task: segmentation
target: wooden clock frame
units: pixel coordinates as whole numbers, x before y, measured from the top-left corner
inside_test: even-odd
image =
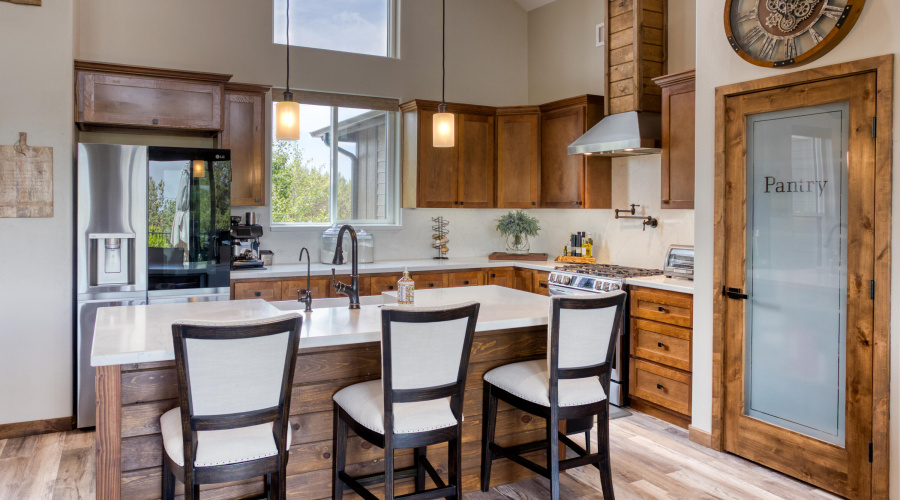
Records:
[[[727,39],[733,50],[744,60],[757,66],[769,68],[781,68],[794,67],[811,62],[826,54],[841,42],[852,29],[863,9],[866,0],[848,0],[843,12],[835,27],[817,44],[810,50],[794,58],[778,61],[766,61],[758,59],[744,51],[735,38],[731,25],[731,7],[734,0],[726,0],[724,12],[724,26]]]

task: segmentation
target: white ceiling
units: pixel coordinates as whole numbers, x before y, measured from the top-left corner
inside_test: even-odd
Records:
[[[529,11],[542,6],[550,3],[555,0],[515,0],[521,7],[527,11]]]

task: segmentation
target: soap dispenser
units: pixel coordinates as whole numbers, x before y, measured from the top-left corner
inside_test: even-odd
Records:
[[[414,295],[415,285],[413,280],[409,274],[407,268],[404,268],[404,274],[398,282],[398,305],[414,305]]]

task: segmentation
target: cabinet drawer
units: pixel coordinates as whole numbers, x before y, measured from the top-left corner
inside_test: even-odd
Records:
[[[692,330],[655,322],[638,319],[632,319],[631,329],[632,341],[632,355],[686,371],[691,371],[691,336]]]
[[[79,121],[85,123],[202,130],[223,130],[223,85],[215,83],[204,83],[162,78],[127,76],[106,73],[78,72],[78,107]]]
[[[447,286],[452,287],[474,286],[483,285],[483,272],[479,270],[475,271],[457,272],[448,274]]]
[[[666,367],[638,359],[632,358],[630,373],[630,395],[656,404],[685,415],[691,415],[691,375]]]
[[[234,300],[255,299],[262,299],[268,301],[274,301],[281,300],[282,286],[282,281],[261,281],[259,282],[237,282],[234,286]]]
[[[489,269],[485,271],[487,277],[486,282],[489,285],[494,285],[512,288],[516,288],[516,284],[515,271],[512,269]]]
[[[532,277],[532,292],[538,294],[549,296],[549,272],[539,271],[534,271]]]
[[[516,268],[514,271],[514,288],[519,290],[528,292],[532,292],[532,270]]]
[[[382,292],[389,291],[396,291],[398,281],[403,275],[398,275],[396,276],[384,276],[372,277],[368,280],[370,281],[369,286],[370,291],[369,295],[381,295]]]
[[[298,298],[298,293],[307,289],[307,281],[304,277],[303,279],[282,280],[282,292],[281,296],[283,300],[292,300]],[[315,299],[325,298],[331,296],[330,278],[315,277],[310,279],[309,286],[312,293],[312,297]]]
[[[685,294],[637,287],[630,290],[631,300],[630,306],[632,317],[647,319],[682,327],[692,328],[692,296]]]
[[[414,280],[416,289],[426,289],[443,288],[445,285],[445,276],[442,274],[429,274],[419,273],[417,274],[411,274],[411,278]]]

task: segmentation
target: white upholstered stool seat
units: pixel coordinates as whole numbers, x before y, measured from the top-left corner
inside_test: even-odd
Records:
[[[496,368],[484,374],[484,380],[494,386],[520,398],[546,407],[550,407],[549,391],[550,387],[549,372],[546,359],[513,363]],[[560,407],[579,406],[599,402],[607,398],[598,376],[578,379],[562,379],[558,381],[559,401]]]
[[[378,379],[357,384],[342,389],[333,396],[334,401],[354,420],[365,427],[380,434],[384,434],[384,398],[382,380]],[[409,403],[394,403],[394,434],[407,434],[423,432],[457,425],[457,421],[451,410],[449,398]]]
[[[277,455],[278,450],[273,437],[272,422],[248,427],[221,430],[197,432],[197,451],[194,463],[195,467],[205,467],[243,462]],[[165,452],[179,466],[184,466],[184,454],[180,408],[176,407],[160,417],[161,430]],[[291,432],[287,431],[286,448],[291,448]]]

